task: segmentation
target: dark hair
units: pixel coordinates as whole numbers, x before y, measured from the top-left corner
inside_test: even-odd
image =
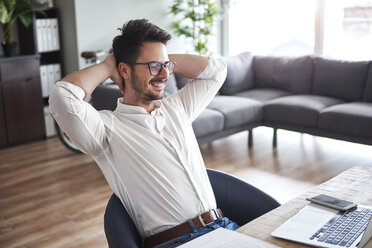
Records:
[[[116,36],[113,40],[113,51],[117,64],[121,62],[135,63],[138,58],[140,54],[140,48],[144,42],[162,42],[165,46],[172,36],[166,31],[151,23],[146,19],[135,19],[137,20],[132,20],[125,23],[122,28],[117,29],[121,31],[121,35]]]

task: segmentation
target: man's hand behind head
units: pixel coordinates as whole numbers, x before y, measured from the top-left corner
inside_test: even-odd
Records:
[[[110,75],[109,77],[112,81],[118,85],[123,95],[124,92],[124,81],[121,75],[119,74],[118,69],[116,63],[115,57],[113,54],[109,54],[102,63],[104,63],[110,71]]]

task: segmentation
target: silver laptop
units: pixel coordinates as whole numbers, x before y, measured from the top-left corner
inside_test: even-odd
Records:
[[[318,247],[327,247],[331,248],[338,247],[354,248],[356,247],[360,248],[364,246],[372,236],[372,225],[371,221],[372,211],[372,207],[368,206],[358,206],[358,208],[345,212],[341,212],[315,204],[310,203],[296,214],[271,233],[272,236],[298,242]]]

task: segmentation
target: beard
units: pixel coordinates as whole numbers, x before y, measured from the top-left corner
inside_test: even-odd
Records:
[[[138,76],[134,73],[133,77],[131,79],[131,83],[132,87],[134,90],[138,99],[138,100],[142,101],[147,102],[158,100],[160,100],[165,97],[164,96],[164,90],[161,91],[160,94],[158,92],[157,94],[145,86],[150,85],[148,84],[159,82],[159,83],[163,82],[163,80],[159,78],[154,78],[148,82],[146,83],[140,80]]]

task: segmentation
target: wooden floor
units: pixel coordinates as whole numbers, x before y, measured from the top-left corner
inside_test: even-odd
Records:
[[[107,247],[103,229],[103,216],[105,207],[111,191],[96,164],[87,156],[70,152],[55,138],[6,149],[0,150],[0,248],[21,247],[54,247]],[[372,147],[280,130],[278,132],[278,149],[273,149],[271,145],[272,132],[270,128],[261,127],[254,130],[254,147],[247,149],[247,131],[211,143],[202,145],[201,148],[207,167],[228,172],[244,179],[268,193],[283,203],[308,189],[329,179],[347,169],[357,165],[372,166]]]

